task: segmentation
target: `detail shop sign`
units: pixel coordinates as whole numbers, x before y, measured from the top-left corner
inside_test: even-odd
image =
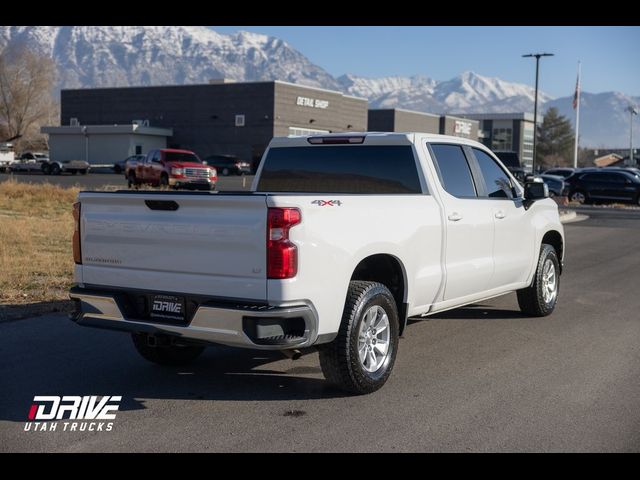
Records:
[[[329,104],[328,100],[315,99],[307,97],[302,96],[298,96],[296,100],[296,105],[306,107],[324,109],[328,108]]]

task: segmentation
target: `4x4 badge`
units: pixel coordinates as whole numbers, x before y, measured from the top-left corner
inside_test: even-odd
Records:
[[[314,200],[310,203],[320,206],[341,206],[342,202],[339,200]]]

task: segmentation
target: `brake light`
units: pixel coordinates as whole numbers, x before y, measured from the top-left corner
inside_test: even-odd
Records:
[[[297,247],[289,239],[289,232],[290,228],[300,223],[301,219],[301,212],[296,208],[269,208],[268,213],[267,236],[267,277],[271,279],[285,279],[295,277],[297,273]]]
[[[81,202],[74,202],[73,205],[74,231],[72,239],[72,245],[74,261],[77,264],[82,264],[81,246],[80,239],[80,226],[81,206]]]
[[[310,137],[307,139],[308,143],[313,144],[362,144],[366,138],[363,136],[334,136],[322,137],[316,136],[318,137]]]

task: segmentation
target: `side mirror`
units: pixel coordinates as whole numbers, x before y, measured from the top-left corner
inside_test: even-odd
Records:
[[[548,187],[545,183],[537,181],[531,181],[525,183],[524,188],[524,205],[527,210],[535,201],[544,199],[549,197]]]

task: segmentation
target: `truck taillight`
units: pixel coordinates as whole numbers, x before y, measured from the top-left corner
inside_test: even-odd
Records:
[[[77,264],[82,264],[81,248],[80,241],[80,225],[81,203],[76,201],[73,205],[74,231],[72,241],[74,262]]]
[[[268,213],[267,236],[267,277],[270,279],[285,279],[295,277],[297,273],[297,247],[289,239],[289,229],[301,222],[301,212],[296,208],[269,208]]]

